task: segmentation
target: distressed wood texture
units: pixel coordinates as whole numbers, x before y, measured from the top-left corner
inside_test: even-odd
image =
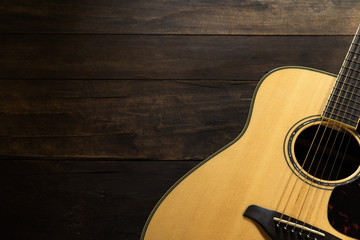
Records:
[[[176,160],[187,159],[202,160],[237,136],[245,122],[250,101],[256,82],[250,81],[172,81],[138,80],[134,81],[98,80],[49,80],[0,80],[0,133],[0,156],[21,156],[62,158],[66,157],[89,158],[138,159]]]
[[[174,161],[170,162],[160,161],[80,161],[70,159],[66,161],[54,161],[22,160],[0,161],[0,193],[2,197],[0,206],[1,216],[1,231],[0,235],[2,239],[30,239],[34,240],[45,239],[59,240],[68,239],[119,239],[138,240],[145,220],[158,200],[167,189],[179,178],[198,163],[197,161]]]
[[[189,1],[157,0],[103,0],[77,1],[3,0],[0,5],[0,193],[2,197],[0,208],[2,214],[0,239],[137,239],[149,213],[161,196],[177,179],[197,163],[236,137],[245,123],[252,93],[259,79],[271,69],[285,65],[302,65],[337,73],[350,41],[360,19],[360,2],[356,0],[307,0],[300,1],[278,0],[246,0],[232,1],[199,0]]]
[[[0,78],[5,79],[148,79],[182,79],[259,80],[268,71],[279,66],[290,65],[302,65],[337,73],[352,37],[346,36],[215,36],[148,36],[80,35],[76,36],[60,35],[7,35],[0,37],[0,51],[2,56],[0,60]]]
[[[358,25],[360,17],[360,3],[356,0],[316,0],[302,1],[280,0],[239,0],[235,1],[199,0],[192,1],[154,0],[127,1],[107,0],[77,1],[69,0],[61,1],[19,0],[15,1],[7,0],[1,2],[0,13],[0,32],[5,33],[73,33],[122,34],[230,34],[279,35],[352,35]]]

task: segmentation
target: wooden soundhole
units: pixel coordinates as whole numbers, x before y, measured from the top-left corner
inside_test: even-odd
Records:
[[[297,171],[297,175],[307,182],[309,182],[314,185],[333,186],[341,185],[353,181],[359,177],[359,155],[360,157],[359,136],[356,131],[341,126],[337,123],[331,123],[323,121],[319,118],[314,118],[300,123],[289,132],[287,148],[288,156],[293,171]]]

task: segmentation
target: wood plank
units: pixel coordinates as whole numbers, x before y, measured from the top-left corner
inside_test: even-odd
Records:
[[[303,65],[337,73],[351,41],[351,37],[333,36],[306,36],[302,37],[296,36],[166,36],[154,36],[84,35],[5,35],[0,38],[0,51],[2,55],[0,59],[0,79],[207,79],[222,79],[259,80],[265,72],[277,67],[285,65]]]
[[[174,182],[198,163],[197,161],[151,161],[147,162],[139,161],[82,161],[72,160],[55,162],[51,161],[23,160],[19,161],[13,160],[2,160],[0,164],[0,178],[1,184],[0,193],[2,197],[0,208],[2,214],[1,223],[2,229],[1,236],[5,239],[52,239],[56,240],[65,239],[139,239],[141,231],[150,212],[160,198]]]
[[[154,0],[128,1],[105,0],[81,1],[68,0],[44,2],[39,0],[33,0],[27,1],[23,0],[13,1],[9,0],[1,2],[0,13],[0,33],[76,33],[117,34],[239,34],[268,35],[352,35],[356,30],[360,17],[360,2],[356,0],[341,1],[337,0],[310,0],[306,1],[270,0],[256,1],[252,0],[232,1],[201,0],[187,1]]]
[[[171,160],[192,159],[202,160],[229,142],[239,134],[245,122],[251,97],[257,82],[231,81],[170,81],[140,80],[132,81],[102,80],[74,80],[70,81],[56,80],[0,80],[0,156],[15,156],[65,158],[69,157],[88,158],[145,159]]]

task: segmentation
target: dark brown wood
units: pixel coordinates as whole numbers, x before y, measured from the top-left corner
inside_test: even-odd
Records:
[[[149,36],[79,35],[75,36],[59,35],[5,35],[0,38],[0,78],[5,79],[222,79],[259,80],[265,72],[277,67],[287,65],[303,65],[337,73],[352,37],[330,36],[326,37],[321,36],[225,36]]]
[[[0,193],[2,197],[0,206],[1,216],[1,235],[3,239],[51,239],[55,240],[70,239],[125,239],[138,240],[144,224],[152,209],[160,198],[175,181],[197,164],[197,161],[151,161],[147,162],[139,161],[76,161],[70,159],[66,161],[10,160],[0,160]]]
[[[360,2],[356,0],[294,1],[276,0],[204,1],[200,0],[188,1],[149,0],[130,1],[107,0],[75,1],[4,0],[0,5],[0,150],[1,239],[139,239],[141,230],[152,208],[169,187],[186,172],[202,160],[236,137],[244,125],[253,91],[257,82],[268,70],[284,65],[302,65],[337,73],[360,18]]]
[[[322,115],[329,119],[331,119],[343,123],[354,128],[357,127],[360,116],[360,81],[359,77],[360,69],[360,64],[358,61],[360,54],[360,36],[356,35],[353,40],[351,44],[341,68],[337,81],[333,89],[331,96],[330,96]]]
[[[22,0],[16,1],[6,0],[1,2],[0,13],[0,32],[5,33],[73,33],[120,34],[218,34],[289,35],[352,35],[355,31],[360,19],[360,2],[356,0],[325,0],[321,1],[315,0],[302,1],[274,0],[256,1],[252,0],[230,1],[221,1],[213,0],[205,1],[197,0],[193,1],[147,0],[135,1],[129,0],[125,1],[109,0],[78,1],[68,0],[58,1]]]
[[[69,81],[57,80],[52,81],[0,80],[0,156],[31,156],[61,158],[68,157],[93,158],[140,159],[176,160],[193,159],[201,160],[229,142],[239,134],[246,120],[248,108],[256,83],[252,81],[193,81],[172,81],[138,80],[134,81],[98,80],[73,80]]]

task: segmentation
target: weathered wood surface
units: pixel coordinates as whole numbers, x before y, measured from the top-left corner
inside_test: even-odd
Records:
[[[311,0],[305,1],[271,0],[256,1],[252,0],[230,1],[204,0],[186,1],[156,0],[126,1],[108,0],[78,1],[68,0],[60,1],[20,0],[16,1],[6,0],[1,2],[0,9],[0,32],[5,33],[75,33],[118,34],[237,34],[266,35],[352,35],[355,31],[360,19],[360,2],[356,0]]]
[[[291,1],[287,0],[193,1],[148,0],[130,1],[105,0],[75,1],[4,0],[0,4],[0,192],[2,197],[0,208],[2,215],[0,237],[7,239],[137,239],[149,213],[163,193],[182,175],[196,164],[203,159],[233,139],[239,133],[245,122],[252,93],[258,80],[269,70],[284,65],[302,65],[337,73],[360,17],[360,2],[355,0],[344,1],[332,0]]]
[[[1,215],[1,239],[50,239],[54,240],[73,239],[121,239],[138,240],[143,226],[152,209],[163,194],[174,182],[198,163],[197,161],[150,161],[144,162],[140,161],[79,161],[70,159],[66,161],[52,161],[22,160],[0,161],[0,179],[1,185],[0,189],[1,201],[0,207]]]
[[[347,50],[352,37],[346,36],[223,36],[155,36],[83,35],[5,35],[0,37],[0,79],[182,79],[258,80],[268,71],[279,66],[290,65],[302,65],[337,73]]]
[[[203,159],[236,137],[245,123],[251,98],[256,82],[250,81],[172,81],[138,80],[134,81],[98,80],[74,80],[70,81],[56,80],[50,81],[0,80],[0,156],[21,156],[63,158],[67,157],[160,160]]]

